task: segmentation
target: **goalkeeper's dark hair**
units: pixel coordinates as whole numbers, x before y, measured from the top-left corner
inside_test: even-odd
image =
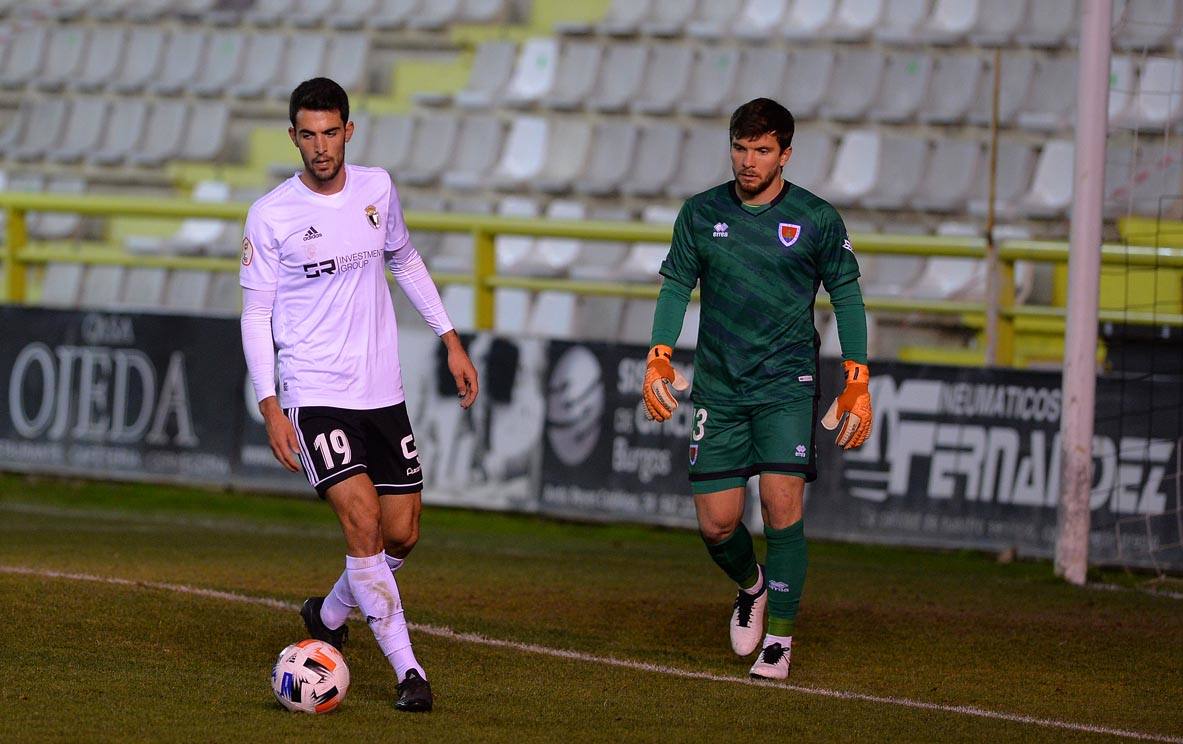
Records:
[[[791,146],[795,125],[793,116],[785,107],[770,98],[756,98],[738,107],[730,118],[729,135],[732,140],[757,138],[768,133],[775,136],[782,150]]]
[[[347,93],[339,84],[329,78],[318,77],[303,81],[292,92],[289,104],[289,116],[292,126],[296,126],[296,115],[299,110],[322,111],[339,111],[343,123],[349,123],[349,102]]]

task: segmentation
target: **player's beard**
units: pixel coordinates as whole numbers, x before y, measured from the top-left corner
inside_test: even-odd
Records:
[[[773,169],[771,173],[765,179],[761,181],[750,191],[743,186],[738,173],[734,174],[736,178],[736,188],[742,198],[750,198],[763,193],[779,178],[781,177],[782,169],[779,167]]]
[[[343,161],[343,155],[342,158],[333,160],[330,156],[331,169],[327,175],[322,175],[317,170],[314,162],[306,158],[304,160],[305,170],[312,178],[321,183],[327,183],[333,181],[337,176],[341,169]]]

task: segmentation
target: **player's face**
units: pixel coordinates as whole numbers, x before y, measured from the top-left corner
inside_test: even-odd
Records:
[[[341,173],[344,160],[345,144],[351,137],[354,128],[352,122],[343,122],[339,111],[319,111],[300,109],[297,113],[295,126],[289,128],[289,135],[300,152],[306,174],[314,184],[325,186],[334,185]]]
[[[731,144],[731,163],[740,196],[746,200],[757,198],[770,190],[775,190],[780,187],[776,182],[781,176],[781,171],[791,156],[792,148],[788,147],[782,150],[774,134],[767,133],[758,137],[745,139],[733,138]]]

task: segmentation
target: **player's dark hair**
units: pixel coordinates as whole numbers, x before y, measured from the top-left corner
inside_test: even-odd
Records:
[[[786,108],[772,99],[764,98],[756,98],[738,107],[730,118],[729,133],[731,139],[753,139],[769,133],[775,136],[782,150],[790,147],[795,127],[794,118]]]
[[[349,122],[349,102],[347,93],[339,84],[329,78],[317,77],[302,82],[292,92],[289,105],[289,116],[292,126],[296,125],[296,114],[301,109],[313,111],[339,111],[343,123]]]

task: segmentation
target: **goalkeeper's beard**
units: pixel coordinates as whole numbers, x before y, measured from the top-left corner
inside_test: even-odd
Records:
[[[759,182],[750,192],[741,185],[738,173],[734,174],[736,178],[737,189],[741,198],[750,198],[763,193],[778,179],[782,177],[783,168],[777,166],[767,178]]]

